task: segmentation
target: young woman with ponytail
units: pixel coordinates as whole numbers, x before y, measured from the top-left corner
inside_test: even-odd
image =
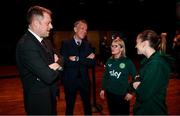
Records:
[[[171,71],[171,66],[173,59],[169,56],[164,53],[165,52],[160,52],[161,47],[162,43],[160,36],[158,36],[156,32],[152,30],[146,30],[140,33],[139,33],[136,39],[136,43],[137,53],[140,54],[144,55],[145,57],[142,61],[140,67],[140,71],[138,81],[134,82],[133,86],[135,90],[136,100],[133,111],[134,115],[166,115],[168,114],[167,110],[166,101],[166,97],[169,79]]]

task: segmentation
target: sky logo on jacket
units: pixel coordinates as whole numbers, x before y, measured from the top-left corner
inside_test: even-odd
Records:
[[[110,76],[113,76],[117,78],[118,80],[119,76],[120,78],[121,72],[118,72],[114,70],[110,71],[109,72]]]

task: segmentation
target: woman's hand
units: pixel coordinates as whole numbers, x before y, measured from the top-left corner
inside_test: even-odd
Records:
[[[138,89],[137,88],[141,82],[137,81],[139,82],[134,82],[133,85],[134,89]]]
[[[100,92],[100,97],[101,99],[105,99],[105,92],[106,91],[102,90]]]
[[[129,101],[130,100],[133,98],[133,95],[129,93],[127,93],[125,97],[125,100]]]

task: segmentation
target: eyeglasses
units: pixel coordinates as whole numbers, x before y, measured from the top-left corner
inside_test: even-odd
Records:
[[[118,47],[123,48],[123,46],[121,45],[111,45],[111,48],[117,48]]]

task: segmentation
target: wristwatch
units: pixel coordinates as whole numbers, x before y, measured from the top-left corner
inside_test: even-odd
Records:
[[[75,59],[75,61],[79,61],[79,56],[76,56]]]
[[[62,71],[64,69],[60,66],[57,70]]]

